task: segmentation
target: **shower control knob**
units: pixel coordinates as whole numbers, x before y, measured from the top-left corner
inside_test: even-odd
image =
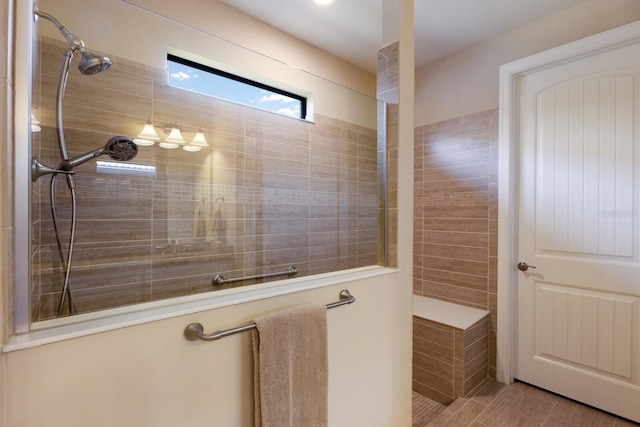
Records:
[[[519,270],[524,272],[531,268],[535,269],[537,267],[530,265],[529,265],[525,262],[520,262],[516,265]]]

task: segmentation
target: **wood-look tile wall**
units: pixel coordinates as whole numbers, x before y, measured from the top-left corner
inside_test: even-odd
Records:
[[[466,330],[462,330],[457,328],[414,316],[413,321],[414,332],[413,345],[413,390],[431,399],[444,404],[449,404],[459,397],[463,397],[473,390],[487,377],[488,365],[489,318],[485,318]]]
[[[98,173],[95,160],[76,167],[78,219],[71,280],[75,309],[79,313],[213,290],[211,279],[216,272],[232,277],[287,270],[288,265],[295,265],[301,276],[377,264],[379,253],[377,163],[377,131],[316,113],[314,123],[288,118],[167,86],[166,72],[112,56],[113,67],[104,73],[83,77],[72,65],[65,101],[65,128],[70,157],[101,147],[113,135],[136,135],[149,117],[158,126],[177,124],[184,130],[185,139],[192,138],[195,130],[202,129],[210,146],[197,153],[142,146],[134,162],[156,166],[155,176]],[[33,274],[31,303],[33,321],[54,317],[60,293],[62,277],[52,224],[49,200],[49,177],[43,177],[33,187]],[[55,130],[55,93],[63,45],[48,39],[41,44],[34,103],[43,126],[34,143],[34,153],[45,165],[56,166],[60,159]],[[70,201],[64,178],[59,179],[56,193],[58,214],[66,248],[70,219]],[[223,285],[220,289],[260,282],[256,280]],[[280,280],[285,276],[264,280]]]
[[[489,375],[494,378],[496,369],[497,249],[498,113],[496,109],[415,128],[414,231],[414,294],[421,295],[490,311],[488,350],[489,358]]]

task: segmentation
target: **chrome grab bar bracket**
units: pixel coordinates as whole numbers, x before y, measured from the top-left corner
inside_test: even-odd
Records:
[[[353,303],[357,299],[350,294],[349,290],[345,289],[340,292],[340,300],[336,302],[330,303],[326,305],[327,309],[329,309],[344,305]]]
[[[186,339],[192,341],[199,339],[207,339],[203,337],[204,328],[202,324],[198,323],[191,323],[185,328],[184,333]]]

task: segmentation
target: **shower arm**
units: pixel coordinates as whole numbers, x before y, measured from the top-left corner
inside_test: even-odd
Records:
[[[34,4],[34,16],[47,20],[55,25],[68,43],[68,49],[64,54],[59,74],[56,97],[56,127],[59,149],[62,162],[67,162],[69,158],[64,131],[64,123],[63,104],[70,67],[75,52],[79,50],[81,51],[86,50],[84,46],[84,42],[65,27],[55,18],[51,15],[40,11]],[[75,188],[75,181],[72,174],[66,174],[67,184],[70,189]]]
[[[63,36],[67,42],[70,50],[74,52],[78,50],[85,50],[85,46],[83,40],[78,37],[59,22],[56,18],[49,14],[41,11],[40,11],[35,4],[33,11],[36,18],[40,17],[47,20],[55,25]]]
[[[63,127],[63,101],[67,83],[70,66],[76,50],[84,49],[84,42],[65,27],[54,17],[47,13],[40,11],[34,3],[33,11],[35,19],[42,18],[50,22],[56,26],[67,42],[68,46],[67,50],[63,55],[63,59],[59,75],[56,96],[56,117],[57,135],[59,143],[59,148],[62,162],[69,159]]]
[[[58,84],[56,98],[56,120],[57,136],[61,160],[57,170],[41,164],[36,158],[32,159],[32,182],[36,180],[41,176],[46,174],[67,173],[67,182],[69,189],[73,189],[75,185],[73,177],[67,165],[69,158],[64,132],[63,107],[63,103],[71,62],[75,53],[80,52],[82,58],[78,67],[79,71],[83,74],[87,75],[99,73],[109,68],[112,64],[108,57],[96,55],[86,48],[83,41],[68,29],[61,24],[58,20],[51,15],[40,11],[34,3],[33,12],[35,21],[39,18],[47,20],[57,27],[60,32],[67,42],[68,48],[64,54],[58,80]]]

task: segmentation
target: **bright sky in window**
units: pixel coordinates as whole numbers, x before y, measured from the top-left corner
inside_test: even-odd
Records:
[[[212,96],[262,109],[290,117],[301,118],[301,101],[294,98],[222,76],[173,61],[168,59],[169,85],[206,95]]]

